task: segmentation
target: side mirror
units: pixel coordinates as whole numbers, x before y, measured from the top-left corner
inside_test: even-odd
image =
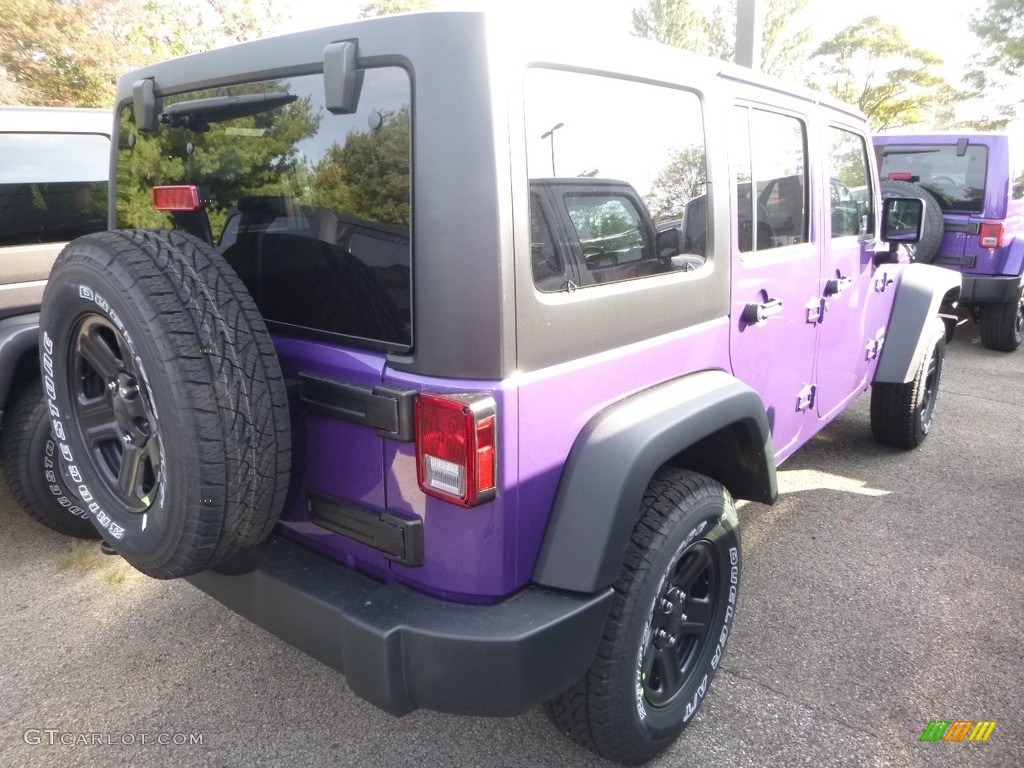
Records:
[[[915,243],[920,240],[922,228],[925,202],[918,198],[893,198],[883,198],[882,225],[882,239],[887,242],[896,244]]]
[[[358,49],[357,40],[348,40],[329,44],[324,51],[324,67],[325,107],[333,114],[351,114],[357,111],[364,72],[358,68],[357,55]]]
[[[672,226],[656,233],[656,249],[659,258],[667,259],[682,253],[682,237],[683,233],[681,227],[677,226]]]

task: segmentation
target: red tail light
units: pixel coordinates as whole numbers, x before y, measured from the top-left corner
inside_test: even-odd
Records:
[[[153,201],[155,209],[163,211],[200,211],[199,191],[195,185],[181,185],[179,186],[158,186],[153,188]]]
[[[496,410],[493,398],[486,397],[419,394],[415,404],[416,453],[419,485],[423,492],[463,506],[470,507],[491,500],[496,494]]]
[[[908,172],[891,172],[887,175],[889,180],[907,181],[912,181],[913,177],[912,173]]]
[[[984,222],[980,224],[979,233],[979,243],[981,247],[988,248],[997,248],[1001,247],[1003,242],[1004,226],[1002,222]]]

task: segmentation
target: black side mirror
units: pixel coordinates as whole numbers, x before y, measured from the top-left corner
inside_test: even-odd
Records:
[[[882,239],[887,242],[898,244],[918,242],[921,236],[925,202],[918,198],[903,198],[894,197],[883,199],[882,224]]]
[[[657,232],[656,237],[656,249],[659,258],[666,259],[678,255],[683,252],[682,245],[682,228],[675,226]]]

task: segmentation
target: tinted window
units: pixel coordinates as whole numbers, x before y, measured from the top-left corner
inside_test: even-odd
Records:
[[[806,242],[808,229],[807,197],[805,193],[807,172],[805,126],[798,118],[738,106],[732,123],[731,152],[736,196],[738,244],[741,252],[761,251]]]
[[[366,70],[357,113],[333,116],[323,106],[323,79],[318,74],[179,95],[165,100],[163,110],[176,103],[181,113],[154,135],[138,133],[127,109],[122,118],[117,207],[119,226],[171,227],[187,231],[218,246],[246,284],[264,318],[279,330],[336,334],[391,348],[411,347],[411,89],[408,74],[398,67]],[[269,106],[255,114],[208,119],[201,111],[191,113],[183,103],[216,96],[269,95]],[[196,185],[203,204],[199,212],[167,214],[152,207],[152,187],[178,184]]]
[[[914,145],[905,144],[884,146],[880,152],[880,173],[882,177],[905,178],[919,184],[933,194],[944,212],[981,213],[984,205],[987,159],[987,148],[981,145],[968,144],[962,154],[958,154],[956,142],[948,145],[926,144]]]
[[[64,241],[106,228],[107,181],[111,142],[106,136],[89,134],[0,133],[0,246]]]
[[[866,235],[870,230],[872,198],[868,186],[869,169],[866,143],[862,137],[849,131],[830,126],[827,133],[828,169],[830,180],[831,237],[837,237]]]
[[[689,231],[705,234],[707,205],[687,205],[705,194],[706,175],[705,146],[700,99],[692,93],[678,89],[580,73],[534,69],[525,74],[526,134],[528,172],[534,199],[531,216],[544,215],[536,200],[550,191],[554,215],[569,218],[564,229],[571,242],[554,241],[543,259],[544,246],[538,252],[538,224],[532,223],[534,280],[541,290],[554,290],[568,280],[579,279],[583,285],[616,281],[684,269],[703,263],[707,237],[684,238],[689,217]],[[583,191],[569,190],[561,180],[575,179]],[[658,239],[657,228],[673,231]],[[677,258],[689,247],[690,259]],[[555,275],[565,278],[553,283]]]

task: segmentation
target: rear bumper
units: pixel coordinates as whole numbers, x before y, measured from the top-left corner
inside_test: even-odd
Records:
[[[532,585],[496,606],[461,605],[430,597],[398,584],[373,581],[277,535],[269,541],[264,558],[256,569],[236,576],[207,571],[189,578],[191,583],[235,612],[324,663],[342,672],[354,693],[392,714],[403,715],[419,707],[457,714],[506,716],[518,714],[572,685],[582,677],[594,657],[610,604],[611,589],[586,596]]]
[[[1017,300],[1022,286],[1022,276],[975,276],[964,274],[962,278],[962,287],[960,298],[960,304],[978,304],[1001,303]]]

